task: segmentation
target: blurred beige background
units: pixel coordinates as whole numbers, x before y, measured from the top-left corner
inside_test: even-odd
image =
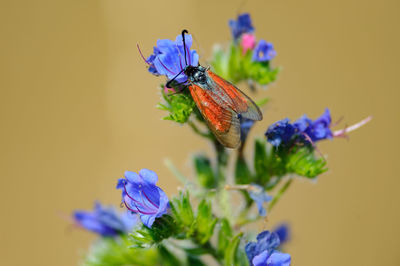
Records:
[[[202,56],[203,64],[215,42],[226,42],[230,37],[227,20],[236,16],[241,0],[217,1],[102,1],[98,0],[20,1],[2,0],[0,4],[0,122],[1,176],[0,265],[76,265],[95,236],[79,230],[70,230],[69,222],[62,218],[76,208],[91,208],[94,200],[117,205],[121,196],[114,188],[117,179],[127,170],[152,169],[159,173],[160,184],[170,196],[175,193],[178,183],[163,165],[163,159],[169,156],[186,174],[191,175],[189,156],[195,151],[210,151],[208,144],[194,135],[189,129],[160,119],[165,114],[154,107],[160,99],[156,87],[163,79],[150,75],[136,50],[136,42],[140,43],[144,54],[150,54],[157,38],[174,38],[184,27],[193,33],[205,52]],[[350,141],[340,139],[321,143],[320,149],[329,156],[329,172],[319,177],[317,184],[298,179],[270,216],[269,228],[282,220],[292,223],[293,239],[288,248],[295,266],[346,265],[400,265],[399,162],[399,90],[398,75],[400,56],[400,2],[395,0],[368,1],[354,0],[323,1],[319,0],[249,1],[240,10],[251,12],[258,37],[273,42],[278,53],[273,65],[284,67],[279,80],[259,95],[272,97],[263,122],[258,124],[251,136],[261,135],[269,124],[285,117],[296,119],[304,113],[316,118],[326,106],[331,108],[335,120],[344,114],[346,124],[354,123],[370,114],[374,115],[373,122],[351,135]]]

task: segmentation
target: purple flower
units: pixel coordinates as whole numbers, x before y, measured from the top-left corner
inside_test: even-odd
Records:
[[[332,136],[332,132],[330,128],[331,122],[331,118],[330,111],[327,107],[325,111],[319,118],[313,121],[310,119],[305,115],[301,118],[297,120],[294,124],[295,127],[298,128],[299,132],[303,132],[305,134],[314,142],[325,139],[331,139],[333,135]]]
[[[141,169],[137,175],[137,173],[128,171],[125,172],[125,179],[118,179],[117,189],[122,189],[122,201],[131,212],[139,214],[142,221],[148,228],[151,228],[156,218],[160,217],[165,214],[166,214],[169,207],[169,201],[167,196],[163,190],[156,185],[158,178],[156,173],[147,169]]]
[[[88,230],[96,233],[105,237],[112,237],[116,236],[120,234],[129,232],[137,222],[137,216],[127,212],[120,214],[112,207],[104,208],[100,203],[96,202],[93,211],[83,211],[79,210],[74,212],[73,216],[78,225]]]
[[[293,137],[296,132],[296,128],[291,124],[290,125],[289,120],[290,119],[286,118],[284,119],[279,121],[275,123],[269,127],[265,134],[267,138],[268,142],[269,142],[274,146],[276,147],[282,144],[282,143],[285,144],[292,140]]]
[[[310,142],[315,142],[326,139],[330,139],[334,136],[330,128],[331,124],[331,118],[329,109],[327,108],[321,116],[315,120],[311,120],[305,115],[293,123],[294,124],[289,123],[289,119],[284,119],[277,122],[270,126],[265,134],[268,140],[272,145],[276,147],[282,145],[290,144],[292,140],[294,140],[303,143],[310,144]]]
[[[251,16],[247,13],[243,13],[245,14],[242,14],[237,17],[237,21],[233,20],[229,20],[229,25],[231,29],[232,34],[235,41],[239,39],[243,33],[251,33],[254,31],[254,27],[252,25]]]
[[[263,62],[272,60],[276,55],[276,51],[275,51],[272,43],[267,42],[264,40],[260,40],[254,50],[252,60],[254,61]]]
[[[272,200],[272,196],[269,196],[262,187],[258,185],[252,184],[253,189],[248,191],[250,196],[255,202],[257,206],[260,216],[266,216],[266,211],[264,207],[263,206],[264,202],[268,202],[268,201]]]
[[[273,232],[277,234],[280,240],[280,245],[284,244],[286,242],[290,239],[290,230],[288,224],[284,223],[276,227]]]
[[[157,41],[157,46],[153,50],[153,54],[148,57],[146,61],[149,65],[148,71],[155,75],[164,75],[171,79],[175,77],[180,71],[186,67],[185,56],[185,52],[186,54],[187,65],[198,66],[199,62],[199,56],[195,50],[189,50],[192,45],[192,39],[191,35],[185,35],[186,52],[184,49],[182,35],[178,35],[175,41],[170,40],[166,39]],[[175,80],[179,83],[184,83],[187,79],[186,75],[182,72]]]
[[[257,242],[250,242],[246,244],[245,249],[248,258],[251,265],[258,266],[289,266],[291,259],[290,255],[276,251],[276,249],[280,244],[279,236],[275,233],[272,233],[268,231],[264,231],[257,236]]]

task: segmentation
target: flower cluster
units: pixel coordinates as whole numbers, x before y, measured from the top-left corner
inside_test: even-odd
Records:
[[[331,117],[329,109],[326,109],[324,113],[318,118],[316,120],[312,120],[305,115],[293,123],[290,123],[290,119],[286,118],[275,123],[269,127],[265,134],[269,143],[276,147],[281,146],[287,146],[291,145],[296,142],[299,142],[307,144],[312,144],[315,142],[326,139],[330,139],[334,136],[330,128],[331,126]]]
[[[276,56],[276,52],[273,46],[273,44],[262,39],[257,42],[254,32],[255,32],[250,15],[246,13],[238,15],[237,20],[230,20],[229,23],[233,39],[230,48],[226,51],[220,48],[216,49],[212,65],[216,71],[224,78],[236,83],[241,81],[245,81],[251,84],[257,83],[261,85],[266,85],[275,80],[278,70],[271,68],[270,61]]]
[[[128,212],[121,214],[117,213],[113,207],[103,207],[100,203],[96,202],[93,211],[88,211],[78,210],[74,212],[74,218],[77,225],[85,229],[96,233],[102,236],[107,237],[113,237],[117,236],[121,234],[125,234],[129,232],[137,222],[137,216],[132,214]]]

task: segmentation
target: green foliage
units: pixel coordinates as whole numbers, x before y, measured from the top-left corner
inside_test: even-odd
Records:
[[[327,170],[326,165],[326,161],[322,158],[315,158],[313,150],[307,147],[298,149],[295,154],[290,155],[287,161],[286,168],[289,173],[294,173],[298,175],[310,178],[313,178],[321,174]]]
[[[174,197],[170,203],[172,213],[181,231],[185,228],[191,227],[194,221],[194,215],[191,204],[189,198],[189,192],[185,193],[181,191],[177,197]]]
[[[195,216],[189,199],[189,193],[180,192],[179,196],[173,199],[170,203],[172,212],[178,228],[179,232],[176,238],[187,239],[192,239],[196,243],[202,245],[206,244],[213,234],[214,229],[218,219],[214,217],[212,213],[211,204],[205,200],[202,200],[199,205]]]
[[[212,211],[211,204],[205,200],[202,200],[198,207],[197,217],[196,218],[191,229],[192,234],[195,239],[196,243],[205,244],[210,239],[213,234],[214,229],[218,219],[213,217]]]
[[[160,258],[158,253],[155,248],[142,249],[136,249],[131,247],[131,242],[129,241],[127,236],[125,236],[116,239],[112,238],[102,238],[97,241],[93,244],[91,249],[89,253],[86,257],[82,265],[89,266],[117,266],[138,265],[149,266],[156,265],[160,265]]]
[[[218,244],[217,248],[220,255],[224,256],[226,250],[231,240],[233,235],[233,231],[228,220],[226,218],[222,218],[220,222],[220,226],[218,234]]]
[[[132,241],[132,245],[136,247],[141,248],[148,247],[161,242],[163,240],[176,235],[179,233],[179,228],[176,222],[172,216],[166,214],[161,217],[155,219],[155,221],[152,226],[152,228],[149,228],[143,225],[139,228],[134,231],[130,234]]]
[[[293,174],[309,178],[313,178],[326,171],[327,171],[326,162],[323,158],[315,158],[315,149],[311,146],[300,146],[286,147],[282,149],[276,148],[266,144],[266,141],[259,139],[255,141],[255,167],[257,180],[260,184],[269,185],[273,184],[271,177],[283,177],[284,175]]]
[[[224,256],[224,264],[225,266],[240,265],[239,262],[239,260],[238,249],[241,238],[243,234],[244,233],[240,233],[236,235],[228,245],[225,251]]]
[[[261,85],[266,85],[276,80],[279,70],[278,68],[272,69],[270,66],[269,62],[254,62],[252,59],[252,54],[250,50],[245,54],[242,53],[240,46],[235,44],[232,42],[227,52],[220,48],[216,49],[214,53],[214,60],[212,61],[212,65],[215,72],[222,77],[234,83],[239,83],[237,82],[251,80]]]
[[[163,118],[165,120],[171,120],[182,124],[187,122],[189,118],[195,107],[195,103],[189,93],[187,89],[183,89],[183,91],[179,93],[173,94],[172,93],[166,94],[162,88],[161,90],[163,98],[165,101],[165,103],[159,103],[158,106],[159,109],[169,112],[169,115]]]
[[[237,184],[246,184],[255,183],[264,187],[268,190],[273,189],[285,175],[294,174],[308,178],[314,178],[327,170],[326,165],[326,161],[322,158],[315,158],[315,149],[311,146],[301,146],[287,147],[283,149],[278,149],[267,144],[266,140],[262,139],[256,139],[254,143],[254,173],[252,173],[243,157],[238,156],[235,167],[235,179]]]
[[[207,156],[203,155],[198,155],[194,156],[194,164],[197,177],[199,183],[202,187],[207,188],[215,188],[217,184],[215,176],[212,168],[210,159]]]

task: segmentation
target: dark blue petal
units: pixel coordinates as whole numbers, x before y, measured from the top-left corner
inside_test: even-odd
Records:
[[[293,137],[296,132],[296,128],[291,124],[289,123],[289,119],[286,118],[277,122],[270,126],[265,134],[267,138],[268,142],[270,142],[273,146],[278,147],[281,143],[286,144],[291,141]]]
[[[269,250],[276,249],[280,244],[279,236],[275,233],[268,231],[264,231],[257,236],[257,243],[260,250],[264,250],[268,249]]]
[[[245,250],[248,258],[250,262],[253,262],[253,259],[258,255],[266,251],[271,252],[274,250],[279,246],[280,242],[279,237],[276,233],[272,233],[269,231],[264,231],[258,235],[257,238],[257,243],[253,242],[246,243]]]
[[[326,109],[324,113],[318,118],[310,123],[308,127],[304,131],[304,133],[308,135],[311,139],[314,142],[325,139],[329,139],[333,136],[332,132],[330,128],[331,123],[331,119],[330,110]]]
[[[245,14],[242,14],[237,17],[237,21],[233,20],[229,20],[229,25],[231,29],[232,37],[233,35],[234,40],[236,40],[240,38],[242,34],[246,33],[250,33],[254,31],[254,27],[252,25],[251,16],[247,13],[243,13]]]
[[[312,122],[311,118],[310,120],[306,115],[303,115],[302,117],[294,122],[293,125],[299,132],[304,132],[307,128]]]
[[[281,245],[286,242],[290,239],[290,229],[288,225],[289,224],[283,224],[279,225],[273,232],[277,234],[279,238],[280,242]]]

